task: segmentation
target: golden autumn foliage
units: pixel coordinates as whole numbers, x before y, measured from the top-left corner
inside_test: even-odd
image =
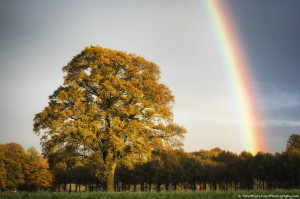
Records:
[[[5,190],[9,190],[14,191],[18,190],[23,187],[25,183],[24,168],[24,163],[25,165],[27,159],[27,155],[25,152],[24,148],[20,145],[16,143],[10,143],[2,145],[2,153],[3,155],[1,159],[5,166],[1,169],[6,173],[1,184],[3,184],[2,189]]]
[[[49,105],[34,117],[34,131],[38,134],[42,134],[43,149],[46,155],[50,155],[62,150],[73,149],[75,154],[85,155],[90,154],[97,154],[98,158],[102,159],[105,169],[105,175],[108,191],[112,191],[114,171],[119,162],[130,164],[135,161],[146,161],[153,151],[167,146],[180,147],[185,130],[173,122],[172,106],[174,102],[174,97],[168,87],[163,84],[159,83],[160,75],[159,67],[154,63],[133,54],[102,48],[95,45],[84,49],[79,55],[75,56],[63,70],[66,74],[64,78],[64,85],[60,86],[49,98]]]
[[[52,175],[49,170],[49,167],[47,162],[33,147],[29,149],[27,154],[22,146],[16,143],[9,143],[7,144],[0,144],[0,191],[19,191],[24,190],[37,191],[42,189],[45,190],[52,186]]]
[[[5,163],[5,156],[4,145],[0,143],[0,189],[1,191],[6,189],[7,179],[7,173]]]
[[[41,190],[41,188],[46,189],[50,188],[52,184],[52,175],[49,171],[49,166],[47,162],[35,149],[35,148],[32,147],[27,150],[29,157],[28,162],[24,165],[26,178],[26,183],[27,189],[32,190]]]

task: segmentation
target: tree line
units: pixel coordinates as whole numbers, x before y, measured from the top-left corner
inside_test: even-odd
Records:
[[[232,190],[273,189],[279,188],[286,189],[299,189],[300,183],[300,148],[296,149],[288,150],[282,153],[271,154],[259,152],[254,156],[250,153],[245,151],[238,155],[229,151],[224,151],[219,148],[215,148],[209,151],[203,150],[196,152],[189,153],[179,150],[164,150],[160,152],[160,159],[154,159],[142,165],[136,165],[133,170],[120,166],[116,172],[116,190],[125,190],[131,187],[131,190],[136,190],[137,185],[139,185],[139,190],[151,189],[154,184],[156,191],[165,190],[187,190]]]
[[[232,190],[273,189],[277,188],[288,189],[300,189],[300,136],[295,134],[288,139],[286,151],[274,154],[260,152],[255,155],[245,151],[239,154],[237,154],[217,148],[188,153],[178,149],[166,148],[157,151],[153,151],[152,158],[145,163],[139,163],[129,166],[124,164],[120,164],[116,167],[114,183],[114,191],[150,191],[154,190],[158,191],[179,190]],[[106,185],[104,164],[97,158],[92,155],[84,156],[76,155],[71,149],[68,151],[62,151],[48,158],[48,163],[33,147],[25,151],[19,144],[13,143],[0,145],[0,187],[1,191],[37,191],[41,190],[56,191],[91,191],[104,190]],[[99,164],[103,168],[99,173]]]

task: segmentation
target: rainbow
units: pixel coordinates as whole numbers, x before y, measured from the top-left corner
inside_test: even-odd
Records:
[[[245,55],[243,46],[238,34],[233,23],[233,19],[230,15],[229,9],[224,1],[225,0],[202,0],[202,4],[206,12],[214,33],[221,53],[223,64],[228,77],[236,104],[238,117],[240,118],[239,124],[241,125],[241,131],[240,135],[244,149],[254,154],[255,154],[259,151],[266,151],[266,145],[264,140],[264,136],[260,123],[259,125],[260,115],[255,100],[256,98],[253,85],[251,84],[253,81],[249,69],[249,62]]]

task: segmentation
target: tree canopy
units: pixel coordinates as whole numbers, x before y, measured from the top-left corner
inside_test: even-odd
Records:
[[[108,192],[113,190],[114,171],[118,163],[121,162],[129,164],[137,160],[146,161],[153,150],[158,150],[166,146],[179,147],[186,130],[173,122],[172,107],[175,101],[170,89],[166,85],[159,83],[160,75],[159,67],[154,63],[146,60],[142,57],[136,55],[95,46],[86,48],[69,62],[63,69],[66,74],[63,85],[58,88],[49,98],[49,105],[34,117],[34,131],[38,134],[42,134],[41,140],[44,154],[48,156],[63,151],[71,151],[75,155],[81,156],[93,154],[98,159],[102,160],[105,170],[104,174]]]

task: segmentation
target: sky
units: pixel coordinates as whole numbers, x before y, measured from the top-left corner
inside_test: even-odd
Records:
[[[159,65],[161,70],[161,81],[172,90],[176,102],[173,109],[175,121],[188,130],[184,141],[184,149],[189,152],[203,149],[207,150],[217,147],[238,153],[246,149],[239,137],[235,112],[236,107],[226,73],[221,67],[222,63],[210,23],[200,0],[143,0],[81,1],[62,0],[44,1],[0,0],[0,132],[0,143],[18,142],[26,149],[32,146],[40,150],[39,137],[33,133],[33,119],[48,103],[48,98],[63,82],[64,74],[61,69],[87,46],[98,45],[103,47],[137,54]],[[253,0],[249,1],[225,0],[244,47],[248,59],[258,102],[257,108],[261,114],[261,124],[264,130],[267,152],[273,153],[285,151],[287,138],[292,134],[300,134],[300,25],[300,0]]]

